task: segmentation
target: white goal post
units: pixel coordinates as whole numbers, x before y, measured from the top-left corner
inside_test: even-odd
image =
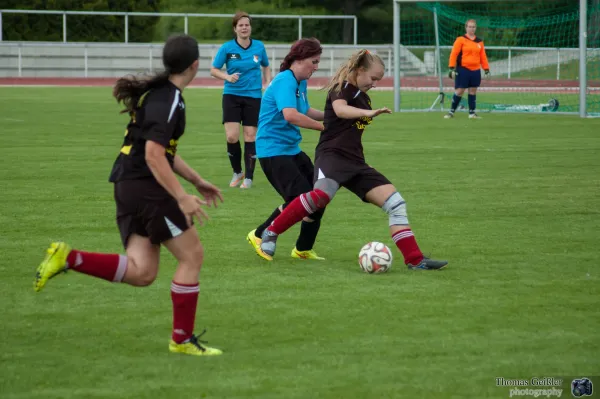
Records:
[[[441,55],[440,36],[438,24],[438,15],[436,6],[432,5],[433,9],[432,15],[435,32],[435,43],[430,44],[435,46],[431,74],[436,77],[439,90],[437,98],[432,94],[428,103],[417,108],[403,107],[403,98],[401,94],[403,74],[401,60],[401,54],[408,52],[401,37],[405,33],[401,31],[401,19],[402,5],[421,3],[477,3],[485,2],[490,3],[507,3],[502,0],[393,0],[393,69],[394,111],[443,111],[444,93],[443,77],[447,72],[447,59],[442,59]],[[583,118],[588,116],[588,106],[586,97],[588,93],[587,70],[587,40],[587,25],[588,9],[587,0],[579,0],[579,15],[578,56],[576,44],[570,49],[574,62],[578,61],[578,84],[570,88],[573,92],[570,98],[575,98],[578,88],[578,111],[574,106],[565,113],[576,114]],[[500,104],[493,108],[493,112],[518,112],[521,105]],[[486,41],[486,49],[493,48],[493,42]],[[509,47],[508,69],[509,68],[508,76],[510,80],[510,49]],[[525,50],[550,50],[546,48],[534,48]],[[535,107],[541,107],[544,103],[537,106],[532,105],[532,112],[536,112]],[[430,76],[429,83],[431,85],[434,76]],[[434,87],[428,87],[428,91],[434,91]],[[560,69],[560,60],[556,65]],[[521,48],[513,48],[513,50],[521,50]],[[552,51],[558,50],[560,59],[560,48]],[[539,108],[537,112],[543,112]],[[527,0],[522,0],[525,4]]]

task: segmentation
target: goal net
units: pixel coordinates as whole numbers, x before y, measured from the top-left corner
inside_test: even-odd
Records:
[[[397,111],[448,111],[454,90],[454,81],[448,77],[448,62],[453,43],[457,37],[465,34],[465,21],[475,18],[477,26],[476,35],[483,39],[492,77],[482,80],[477,97],[477,112],[510,112],[567,113],[600,116],[600,0],[547,0],[432,1],[412,2],[408,0],[394,0],[395,60],[399,67],[395,71],[395,107]],[[467,107],[465,94],[458,111]],[[588,43],[580,48],[581,36]],[[580,18],[584,19],[583,29],[580,33]],[[584,79],[579,75],[585,69]]]

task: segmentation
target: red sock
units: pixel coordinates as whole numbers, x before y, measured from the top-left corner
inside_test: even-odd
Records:
[[[112,282],[121,282],[125,274],[127,267],[127,257],[123,255],[113,254],[93,253],[75,250],[72,250],[67,257],[67,264],[69,269],[82,273],[97,277]]]
[[[171,287],[171,295],[173,306],[173,326],[172,339],[177,343],[181,343],[188,339],[192,336],[194,328],[196,311],[199,292],[199,284],[181,284],[173,281]]]
[[[317,189],[310,192],[302,194],[294,199],[272,223],[267,229],[277,234],[281,234],[288,230],[290,227],[299,222],[305,217],[310,215],[323,208],[330,202],[330,198],[324,191]]]
[[[409,264],[416,265],[420,263],[423,259],[423,255],[417,243],[413,233],[411,229],[404,229],[392,234],[392,237],[398,248],[404,256],[405,264]]]

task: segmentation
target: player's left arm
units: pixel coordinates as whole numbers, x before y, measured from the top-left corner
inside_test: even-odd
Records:
[[[309,117],[314,120],[319,121],[323,121],[324,119],[324,112],[313,108],[309,108],[306,114]]]
[[[482,40],[481,44],[480,55],[480,59],[481,65],[485,72],[485,75],[488,76],[490,75],[490,70],[488,60],[486,54],[484,44]]]
[[[272,75],[266,50],[263,46],[261,57],[261,65],[262,69],[263,85],[266,86],[270,83],[272,79]]]

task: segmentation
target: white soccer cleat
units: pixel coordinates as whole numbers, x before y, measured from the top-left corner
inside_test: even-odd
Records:
[[[450,112],[445,115],[444,116],[445,119],[450,119],[454,117],[454,113]]]
[[[233,175],[229,185],[231,187],[235,187],[239,185],[244,179],[245,175],[243,172],[239,172],[241,173],[233,173]]]
[[[243,182],[240,187],[242,189],[248,189],[252,187],[252,179],[245,178],[243,181]]]
[[[475,113],[471,113],[473,114],[469,114],[469,119],[480,119],[482,118]]]

